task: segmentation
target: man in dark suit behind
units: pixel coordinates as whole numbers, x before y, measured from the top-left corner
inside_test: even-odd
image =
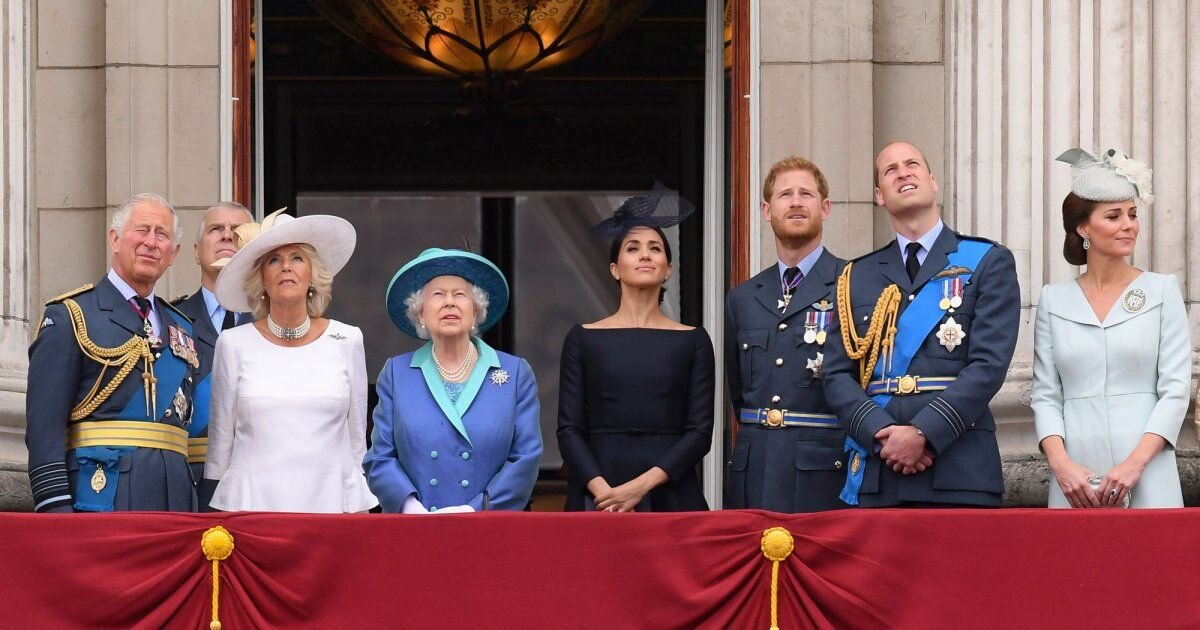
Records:
[[[825,402],[822,385],[823,356],[833,318],[836,279],[845,263],[822,247],[823,222],[831,212],[828,185],[820,169],[806,159],[791,156],[773,165],[765,180],[761,208],[763,220],[770,222],[775,237],[778,262],[731,291],[726,302],[725,356],[731,399],[739,428],[729,464],[726,508],[756,508],[788,513],[815,511],[845,507],[837,498],[844,479],[844,430]]]
[[[838,321],[827,353],[825,392],[830,405],[847,428],[850,459],[843,500],[867,506],[1000,506],[1004,487],[994,419],[987,406],[1004,382],[1017,339],[1020,299],[1013,255],[1007,248],[985,239],[958,234],[944,226],[936,200],[937,182],[920,150],[908,143],[897,142],[885,146],[875,159],[876,202],[887,210],[897,237],[882,248],[848,264],[838,286]]]
[[[218,303],[213,292],[221,267],[216,262],[231,257],[238,251],[233,232],[238,226],[254,220],[249,210],[237,202],[223,202],[209,208],[204,215],[194,246],[195,259],[201,270],[201,287],[189,296],[177,297],[172,303],[193,320],[194,333],[200,358],[200,369],[195,394],[194,413],[189,429],[189,457],[194,479],[198,482],[202,479],[207,450],[207,434],[212,365],[217,337],[222,330],[250,321],[249,314],[229,312]],[[200,510],[208,511],[209,489],[202,489],[198,497]]]

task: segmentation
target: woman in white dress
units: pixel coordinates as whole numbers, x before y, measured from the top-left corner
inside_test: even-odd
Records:
[[[222,511],[363,512],[379,504],[367,486],[359,464],[365,453],[367,390],[363,341],[360,329],[322,316],[331,299],[332,278],[349,260],[357,238],[353,226],[339,217],[317,215],[294,218],[279,211],[266,218],[261,226],[247,223],[236,230],[241,249],[228,261],[218,278],[215,294],[219,302],[230,311],[252,311],[255,324],[231,329],[220,335],[215,351],[206,484],[217,483],[210,506]]]
[[[1191,348],[1186,311],[1176,277],[1139,270],[1128,263],[1139,233],[1138,200],[1150,202],[1150,169],[1114,150],[1098,158],[1076,148],[1057,158],[1074,166],[1072,191],[1063,202],[1064,255],[1070,264],[1087,265],[1086,272],[1076,279],[1044,287],[1037,307],[1032,405],[1039,442],[1057,483],[1050,486],[1049,507],[1183,507],[1174,449],[1188,405]]]

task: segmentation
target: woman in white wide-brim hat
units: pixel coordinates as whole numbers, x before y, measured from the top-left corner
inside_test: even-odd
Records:
[[[353,226],[342,218],[320,215],[294,218],[280,211],[269,216],[260,224],[244,224],[236,230],[240,251],[227,261],[216,282],[216,299],[229,311],[252,311],[256,322],[224,331],[215,348],[208,454],[204,484],[213,493],[210,506],[223,511],[363,512],[378,504],[368,488],[359,463],[365,452],[367,384],[362,333],[358,328],[322,316],[331,299],[332,278],[349,260],[357,240]]]

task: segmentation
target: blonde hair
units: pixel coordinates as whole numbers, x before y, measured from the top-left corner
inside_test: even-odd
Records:
[[[310,294],[307,299],[307,311],[310,317],[321,317],[332,300],[333,275],[327,268],[316,249],[311,245],[304,242],[279,246],[284,247],[295,245],[307,258],[311,266]],[[253,316],[256,320],[264,318],[270,311],[270,298],[265,291],[262,275],[262,270],[265,260],[278,247],[258,258],[243,282],[243,289],[251,306]]]
[[[764,181],[763,190],[763,200],[769,202],[772,196],[775,182],[778,176],[782,173],[794,170],[806,171],[813,175],[815,180],[822,200],[829,198],[829,189],[826,178],[818,167],[806,158],[795,156],[789,156],[775,163],[770,169]]]

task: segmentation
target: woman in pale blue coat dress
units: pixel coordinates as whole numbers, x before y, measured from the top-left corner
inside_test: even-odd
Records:
[[[1037,308],[1032,404],[1039,441],[1057,483],[1050,487],[1049,507],[1183,507],[1174,449],[1188,405],[1191,353],[1187,316],[1176,277],[1139,270],[1128,264],[1139,231],[1138,200],[1150,201],[1150,170],[1113,150],[1099,159],[1075,148],[1058,158],[1073,164],[1073,191],[1064,202],[1065,256],[1073,265],[1087,264],[1087,272],[1076,279],[1044,287]]]
[[[386,304],[392,320],[403,333],[430,341],[417,351],[394,357],[385,364],[377,382],[379,401],[373,413],[372,445],[363,461],[368,483],[385,512],[420,513],[447,513],[524,509],[529,501],[537,475],[542,448],[536,380],[527,361],[491,348],[477,336],[499,321],[509,302],[508,285],[500,271],[484,258],[466,251],[429,249],[400,269],[390,282]]]

